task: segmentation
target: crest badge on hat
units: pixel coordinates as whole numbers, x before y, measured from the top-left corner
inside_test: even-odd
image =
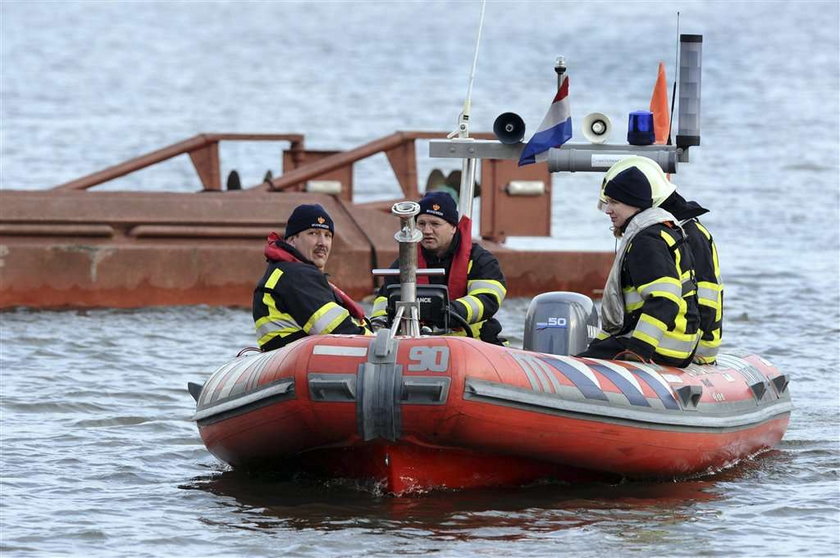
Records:
[[[319,204],[302,204],[295,208],[287,221],[284,238],[289,238],[305,230],[312,228],[324,229],[334,233],[334,225],[332,219],[323,207]]]
[[[457,208],[454,200],[449,194],[439,191],[434,191],[426,194],[419,202],[421,214],[428,214],[442,219],[453,225],[457,225],[459,220]]]

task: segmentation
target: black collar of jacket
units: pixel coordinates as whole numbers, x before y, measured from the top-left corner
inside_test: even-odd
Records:
[[[681,221],[694,218],[709,212],[709,210],[703,207],[698,203],[694,201],[686,201],[679,193],[674,192],[664,201],[660,205],[661,208],[669,212]]]

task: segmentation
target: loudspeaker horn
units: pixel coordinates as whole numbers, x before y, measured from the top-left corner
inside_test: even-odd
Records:
[[[601,113],[591,113],[584,117],[582,127],[582,131],[585,138],[592,143],[597,144],[602,144],[606,142],[612,130],[612,125],[609,117]]]
[[[507,112],[499,115],[494,122],[493,129],[494,133],[501,143],[506,144],[515,144],[521,141],[525,133],[525,124],[522,118],[516,114],[511,112]]]

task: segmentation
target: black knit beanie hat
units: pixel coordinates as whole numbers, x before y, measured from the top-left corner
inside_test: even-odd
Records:
[[[457,226],[459,218],[455,201],[450,194],[440,191],[434,191],[426,194],[419,202],[420,208],[420,215],[427,214],[443,219],[452,225]]]
[[[319,204],[304,204],[296,207],[287,221],[284,237],[287,239],[301,232],[310,228],[317,228],[327,230],[334,234],[334,223],[323,207]]]
[[[631,167],[616,175],[605,185],[604,194],[610,198],[634,207],[644,209],[652,207],[652,192],[650,184],[644,173],[636,167]]]

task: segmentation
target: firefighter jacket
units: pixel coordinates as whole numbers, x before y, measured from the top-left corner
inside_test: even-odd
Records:
[[[372,334],[365,325],[363,312],[360,306],[327,280],[327,276],[292,247],[281,240],[273,232],[265,249],[268,265],[266,271],[254,291],[252,308],[259,347],[264,351],[280,348],[307,335],[338,334]]]
[[[619,280],[623,311],[619,320],[603,319],[605,328],[580,356],[599,358],[616,358],[626,351],[660,364],[683,367],[691,363],[700,338],[697,291],[691,250],[687,244],[682,230],[667,218],[670,213],[654,207],[634,216],[628,228],[636,225],[633,236],[622,241],[622,247],[605,290],[605,299],[602,305],[602,319],[605,308],[613,305],[607,301],[608,291],[616,290],[611,281]]]
[[[702,334],[694,360],[697,364],[711,364],[715,362],[722,337],[723,289],[717,250],[711,233],[696,219],[709,211],[694,201],[687,201],[678,192],[672,192],[661,202],[660,207],[669,212],[679,221],[686,235],[687,242],[692,251],[698,288],[698,298],[700,317],[700,327]]]
[[[463,218],[447,252],[440,258],[433,253],[418,246],[418,267],[435,268],[444,268],[446,272],[445,276],[418,277],[418,283],[425,282],[448,285],[451,299],[450,309],[463,318],[470,326],[472,336],[491,343],[502,344],[498,336],[501,331],[501,324],[493,317],[500,307],[506,295],[506,282],[497,259],[488,251],[476,243],[462,243],[463,236],[469,238],[464,232],[470,221]],[[371,319],[385,318],[387,306],[386,289],[388,285],[397,284],[399,279],[393,277],[387,277],[374,302]],[[454,328],[450,334],[463,336],[467,333],[460,328]],[[398,260],[392,264],[391,268],[398,268],[399,264]]]
[[[697,285],[697,293],[699,308],[701,337],[694,360],[697,364],[714,364],[716,360],[722,338],[723,296],[723,284],[721,278],[717,249],[711,234],[695,217],[681,223],[686,234],[687,242],[691,249],[693,255]]]

